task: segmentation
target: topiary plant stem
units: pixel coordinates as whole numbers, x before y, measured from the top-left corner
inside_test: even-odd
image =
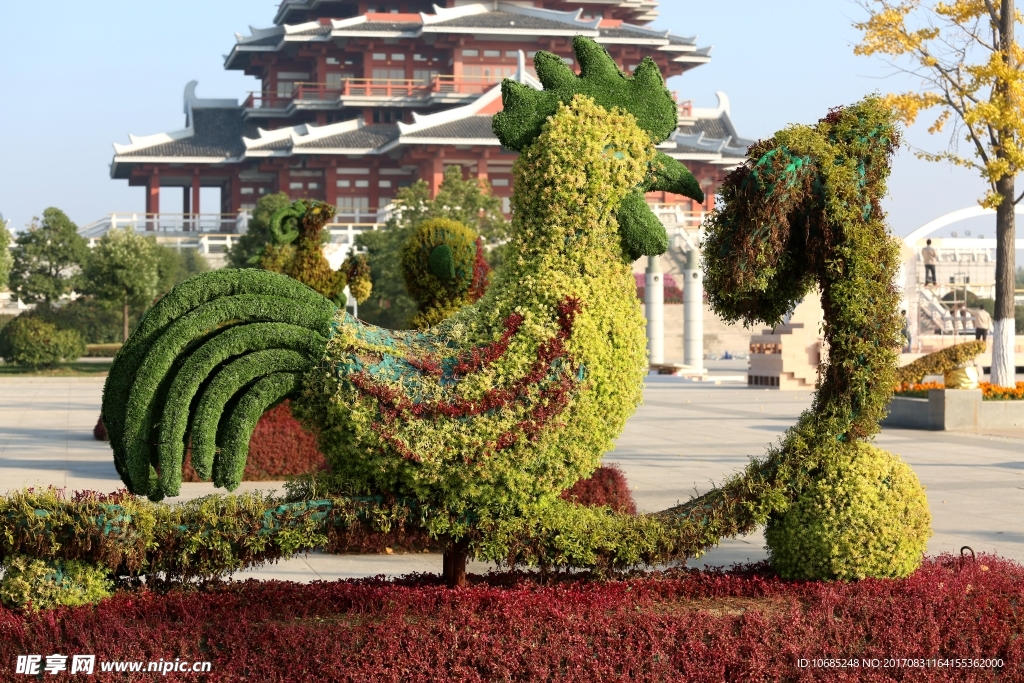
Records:
[[[447,587],[452,588],[464,587],[467,585],[466,568],[469,556],[469,541],[465,537],[449,544],[446,548],[443,555],[443,579]]]

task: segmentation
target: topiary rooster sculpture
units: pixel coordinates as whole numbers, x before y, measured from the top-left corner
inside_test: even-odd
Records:
[[[516,163],[513,232],[508,259],[483,298],[427,332],[393,332],[361,323],[320,294],[286,277],[256,270],[224,270],[198,276],[179,285],[147,314],[114,361],[105,387],[103,411],[118,471],[131,492],[158,499],[179,494],[183,454],[190,443],[196,473],[230,490],[239,485],[251,432],[263,411],[289,396],[300,419],[315,427],[339,488],[356,496],[381,492],[414,500],[424,509],[445,511],[430,518],[432,531],[458,539],[479,514],[517,513],[538,499],[552,498],[595,469],[640,401],[646,366],[644,328],[630,265],[639,255],[663,253],[668,243],[664,228],[642,202],[645,190],[662,189],[704,200],[697,183],[684,167],[653,149],[676,128],[677,107],[655,64],[647,58],[630,77],[621,73],[605,50],[591,40],[578,38],[573,42],[582,71],[577,77],[556,56],[538,52],[535,64],[544,92],[506,81],[503,87],[505,110],[494,118],[494,131],[506,146],[523,151]],[[316,203],[293,205],[297,218],[321,210]]]
[[[704,266],[710,302],[725,319],[774,324],[815,285],[821,290],[829,352],[814,405],[769,454],[708,493],[664,512],[635,517],[588,512],[559,499],[557,494],[594,470],[639,402],[647,366],[643,323],[630,265],[637,256],[664,252],[668,236],[642,200],[645,190],[665,190],[704,200],[691,174],[653,148],[676,128],[676,106],[653,62],[646,60],[627,77],[596,42],[578,36],[573,43],[582,72],[577,76],[554,55],[538,53],[535,63],[543,92],[505,80],[502,110],[492,124],[503,146],[522,151],[514,167],[512,238],[507,259],[482,298],[428,331],[394,332],[363,324],[314,291],[288,278],[262,271],[221,271],[197,276],[179,285],[145,316],[110,368],[102,409],[118,470],[131,492],[157,499],[179,493],[183,452],[190,442],[196,472],[231,490],[239,483],[253,426],[267,407],[292,396],[298,417],[318,431],[319,445],[330,463],[332,493],[360,499],[382,495],[416,509],[431,534],[446,538],[445,571],[450,586],[463,582],[469,539],[476,529],[489,534],[474,551],[493,559],[616,567],[693,557],[719,541],[766,524],[774,559],[800,577],[904,576],[918,564],[929,529],[928,507],[914,473],[895,457],[867,445],[892,391],[900,329],[894,280],[898,252],[879,205],[897,136],[891,112],[874,99],[832,112],[815,126],[794,126],[751,148],[750,159],[725,181],[718,207],[705,224]]]

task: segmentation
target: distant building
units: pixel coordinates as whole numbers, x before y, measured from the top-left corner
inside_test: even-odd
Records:
[[[194,81],[184,89],[185,129],[130,139],[129,144],[116,144],[110,175],[146,189],[146,215],[114,215],[82,230],[93,238],[115,224],[156,231],[209,253],[224,250],[232,235],[244,231],[247,215],[261,195],[282,191],[294,198],[310,197],[338,206],[337,243],[350,243],[352,232],[382,223],[397,190],[423,178],[435,191],[447,166],[460,165],[465,176],[486,179],[508,212],[512,186],[511,166],[518,153],[502,148],[491,131],[491,116],[501,109],[500,80],[511,77],[539,88],[531,62],[536,50],[548,50],[573,65],[572,37],[584,34],[604,45],[623,70],[630,71],[645,57],[652,57],[667,78],[709,62],[710,47],[697,47],[695,40],[645,26],[656,14],[657,2],[636,0],[493,2],[471,4],[450,0],[441,6],[418,0],[339,1],[283,0],[270,27],[237,36],[224,65],[257,78],[257,89],[242,101],[198,98]],[[659,149],[687,165],[707,192],[705,205],[668,193],[651,193],[647,198],[668,226],[696,228],[725,172],[744,160],[749,140],[741,139],[730,120],[728,99],[721,92],[717,109],[696,109],[686,100],[679,101],[680,129]],[[200,206],[200,187],[220,188],[219,206]],[[182,187],[181,204],[161,205],[160,188]]]

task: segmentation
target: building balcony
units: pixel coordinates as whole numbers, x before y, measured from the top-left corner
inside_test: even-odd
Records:
[[[234,214],[178,213],[135,213],[121,212],[113,213],[80,229],[78,233],[87,239],[97,239],[112,229],[129,227],[141,234],[152,233],[156,235],[183,234],[210,234],[237,235],[245,233],[252,214],[245,211]]]
[[[501,81],[493,77],[457,77],[449,75],[437,75],[426,81],[419,79],[392,79],[352,78],[336,84],[296,82],[290,92],[276,91],[252,91],[242,105],[248,116],[272,116],[289,115],[297,111],[333,110],[348,107],[383,106],[420,106],[432,104],[456,104],[471,101]]]

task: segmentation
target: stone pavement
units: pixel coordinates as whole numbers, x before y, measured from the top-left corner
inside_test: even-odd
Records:
[[[607,455],[606,462],[617,462],[625,472],[640,511],[656,511],[686,500],[743,467],[751,455],[760,455],[810,406],[811,392],[780,392],[731,383],[692,383],[675,377],[648,377],[644,404],[628,423],[615,451]],[[935,533],[929,544],[929,553],[956,552],[964,545],[1024,562],[1024,531],[1020,523],[1024,500],[1024,438],[888,429],[877,438],[877,444],[899,455],[912,465],[928,492]],[[122,486],[112,464],[108,444],[94,441],[91,432],[99,412],[103,378],[58,378],[4,377],[0,379],[0,493],[26,486],[54,486],[110,492]],[[235,575],[300,581],[441,571],[439,554],[336,556],[313,553]],[[727,540],[692,565],[700,566],[726,565],[765,558],[762,535],[758,533],[743,538]],[[215,492],[211,483],[185,483],[179,500]],[[734,375],[745,367],[745,361],[712,363],[712,375]],[[273,482],[245,482],[241,490],[282,488]],[[488,565],[472,563],[470,572],[484,572]]]

